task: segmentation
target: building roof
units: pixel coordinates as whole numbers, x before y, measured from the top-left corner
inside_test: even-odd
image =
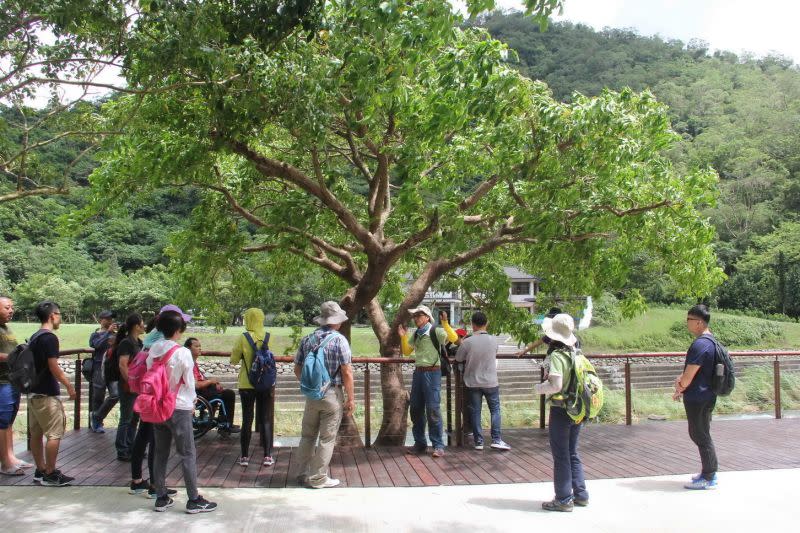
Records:
[[[517,268],[512,266],[503,267],[504,272],[509,278],[514,279],[520,279],[540,281],[541,280],[537,277],[529,274]]]

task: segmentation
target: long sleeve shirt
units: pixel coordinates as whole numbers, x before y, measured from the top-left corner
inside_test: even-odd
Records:
[[[444,346],[446,342],[454,342],[459,338],[448,322],[443,320],[441,323],[442,328],[436,328],[430,323],[423,327],[406,336],[401,337],[401,351],[404,356],[415,355],[415,365],[419,367],[425,367],[434,366],[440,364],[439,354],[436,350],[430,337],[431,334],[436,334],[439,342],[439,346]]]

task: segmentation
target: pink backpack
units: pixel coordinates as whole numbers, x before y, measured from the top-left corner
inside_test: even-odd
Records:
[[[147,370],[146,363],[148,355],[148,350],[142,350],[137,353],[129,363],[128,370],[128,386],[131,393],[139,394],[141,389],[141,381]]]
[[[134,404],[134,410],[139,414],[142,421],[152,423],[163,423],[172,417],[175,410],[177,391],[171,391],[167,363],[173,354],[180,346],[176,345],[160,358],[154,359],[151,368],[146,371],[139,384],[139,393]]]

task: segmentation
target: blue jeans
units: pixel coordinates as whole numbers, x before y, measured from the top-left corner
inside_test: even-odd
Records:
[[[115,442],[115,446],[118,456],[127,457],[131,457],[131,450],[135,435],[138,416],[134,417],[133,406],[137,395],[126,391],[122,390],[119,397],[120,415]]]
[[[429,436],[434,449],[444,449],[444,444],[442,434],[442,419],[440,409],[441,372],[438,368],[432,371],[424,371],[416,369],[413,374],[410,398],[410,414],[412,422],[412,431],[416,448],[420,450],[427,448],[427,441],[425,435],[425,426],[427,421]]]
[[[551,406],[549,422],[549,437],[554,466],[554,479],[555,497],[560,503],[565,503],[575,498],[588,500],[589,496],[586,486],[582,463],[578,454],[578,439],[582,426],[573,422],[563,407]]]
[[[475,444],[484,444],[481,424],[482,399],[485,397],[488,405],[491,417],[491,434],[492,442],[496,442],[501,441],[501,420],[499,390],[499,386],[491,388],[467,388],[467,392],[470,407],[469,412],[471,419],[471,427]]]

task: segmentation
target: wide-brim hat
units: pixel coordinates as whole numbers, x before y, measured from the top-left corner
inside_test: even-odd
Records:
[[[542,323],[542,328],[546,336],[552,340],[560,342],[568,346],[573,346],[577,343],[577,339],[573,333],[575,328],[574,320],[570,314],[562,313],[552,318],[546,317]]]
[[[182,311],[182,309],[176,305],[172,304],[169,304],[164,306],[160,309],[159,314],[171,311],[180,314],[183,320],[188,323],[192,320],[192,316]]]
[[[340,324],[348,320],[347,314],[343,311],[337,302],[333,301],[327,301],[320,305],[320,315],[314,318],[314,322],[320,325],[331,325]]]
[[[410,309],[408,311],[412,317],[416,314],[422,313],[429,317],[431,321],[435,320],[431,310],[428,306],[420,305],[419,307]]]

